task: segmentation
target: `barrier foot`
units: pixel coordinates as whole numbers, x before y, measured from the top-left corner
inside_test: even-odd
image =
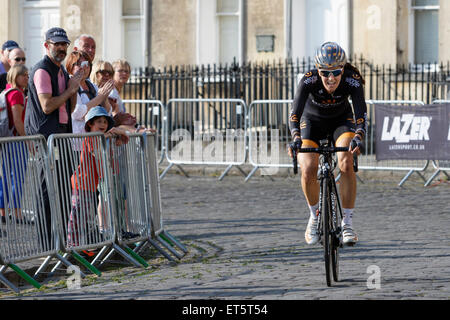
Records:
[[[149,267],[148,263],[140,256],[130,248],[128,246],[124,245],[123,246],[123,247],[127,253],[140,263],[140,264],[146,268]]]
[[[245,182],[247,182],[254,174],[259,168],[257,165],[256,167],[254,167],[245,179]]]
[[[247,175],[247,174],[240,166],[236,166],[236,167],[241,173],[245,178]]]
[[[101,276],[101,272],[95,267],[80,255],[75,251],[73,250],[72,249],[71,253],[75,259],[79,262],[85,267],[98,276]]]
[[[189,176],[185,170],[179,165],[176,165],[179,170],[187,177],[185,178],[189,178]]]
[[[103,258],[99,265],[100,268],[107,260],[109,260],[110,257],[115,251],[114,247],[112,247],[108,254],[104,257],[106,258]]]
[[[409,177],[414,173],[414,170],[410,170],[400,182],[398,185],[400,187],[404,184]]]
[[[129,262],[135,266],[137,267],[141,267],[141,266],[133,257],[129,255],[118,245],[114,243],[113,244],[113,249],[116,251],[124,258]]]
[[[14,270],[17,274],[27,282],[36,288],[39,289],[41,288],[41,284],[39,283],[25,272],[20,268],[16,265],[12,264],[8,264],[8,268],[9,267]]]
[[[10,289],[16,293],[19,294],[20,292],[19,288],[17,287],[7,279],[4,275],[0,274],[0,282],[1,282],[5,285]]]
[[[360,178],[358,174],[355,175],[358,181],[364,184],[364,181]]]
[[[172,248],[173,244],[166,238],[164,236],[158,235],[157,238],[158,241],[166,248],[175,256],[179,259],[181,259],[183,256],[174,249]]]
[[[95,266],[98,262],[99,261],[100,261],[109,248],[109,246],[104,246],[95,257],[92,261],[91,264]]]
[[[431,183],[436,177],[440,172],[442,170],[438,170],[434,172],[432,176],[428,179],[424,185],[425,187],[430,185]]]
[[[73,264],[69,262],[66,258],[69,255],[66,253],[61,256],[60,254],[56,253],[54,257],[52,256],[48,256],[44,262],[38,269],[35,273],[33,277],[34,278],[35,278],[46,268],[51,260],[55,257],[59,260],[57,263],[50,272],[49,275],[51,277],[59,266],[60,266],[62,262],[66,267],[69,267],[73,265]],[[80,270],[80,276],[84,278],[86,275],[82,272]]]
[[[175,259],[167,253],[164,249],[159,246],[157,242],[150,238],[149,237],[148,241],[150,244],[166,258],[170,261],[175,262]]]
[[[74,265],[68,261],[64,256],[65,255],[61,256],[61,255],[57,253],[56,256],[57,259],[61,262],[68,268],[72,266]],[[86,273],[85,275],[80,269],[79,273],[82,278],[84,278],[86,277]]]
[[[39,274],[45,270],[52,259],[53,258],[52,256],[48,256],[45,260],[39,267],[36,271],[33,277],[34,278],[36,278]]]
[[[166,231],[164,231],[161,233],[165,236],[179,248],[185,253],[188,253],[188,251],[186,247],[179,242],[176,238]]]
[[[60,261],[62,260],[58,261],[51,271],[50,274],[51,275],[53,275],[57,268],[59,268],[60,264],[61,266],[62,261]],[[69,255],[68,253],[64,253],[62,257],[65,258]]]
[[[135,244],[136,245],[134,249],[132,250],[136,253],[139,254],[139,252],[145,248],[147,246],[148,242],[146,241],[142,241]]]
[[[229,165],[221,175],[218,180],[220,181],[223,180],[223,179],[228,173],[231,169],[232,167],[232,165]]]
[[[170,169],[172,168],[174,164],[172,163],[170,163],[168,167],[162,172],[160,176],[160,180],[162,180]]]

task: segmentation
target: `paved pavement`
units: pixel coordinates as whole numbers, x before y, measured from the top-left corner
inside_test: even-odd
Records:
[[[364,179],[364,183],[359,183],[354,224],[360,239],[358,246],[341,250],[340,273],[341,280],[330,288],[326,286],[321,245],[309,246],[305,244],[304,235],[308,214],[305,201],[300,189],[298,177],[275,177],[273,181],[266,177],[254,177],[247,182],[240,176],[227,176],[222,182],[211,176],[193,176],[189,179],[176,174],[169,174],[161,181],[162,203],[166,230],[189,248],[189,253],[177,263],[172,263],[154,251],[149,258],[150,267],[146,269],[128,266],[103,271],[102,277],[90,276],[83,280],[81,289],[67,289],[62,281],[39,291],[32,290],[19,296],[4,293],[4,289],[0,289],[2,299],[181,299],[270,300],[315,299],[433,299],[450,300],[450,207],[449,203],[450,183],[444,182],[423,188],[423,182],[411,179],[401,188],[397,187],[398,180],[386,178],[382,180]]]

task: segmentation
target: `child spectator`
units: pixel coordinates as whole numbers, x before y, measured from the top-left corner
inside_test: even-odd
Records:
[[[72,208],[68,225],[68,246],[74,246],[92,244],[92,240],[97,242],[98,239],[93,239],[92,235],[98,234],[97,221],[96,216],[98,205],[98,195],[97,191],[100,179],[103,175],[102,170],[102,162],[100,156],[101,152],[98,140],[94,137],[86,137],[83,141],[79,166],[71,178],[72,190]],[[129,138],[124,130],[113,126],[115,123],[104,107],[97,106],[89,110],[85,117],[85,128],[86,132],[103,132],[106,138],[117,137],[116,144],[120,145],[124,143],[128,143]],[[79,227],[80,223],[86,224],[87,234],[83,235],[90,238],[83,239],[88,243],[80,243],[80,238],[82,235]]]

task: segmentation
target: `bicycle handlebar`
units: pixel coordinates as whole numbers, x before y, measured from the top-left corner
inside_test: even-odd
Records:
[[[348,151],[348,147],[321,147],[317,148],[302,148],[299,150],[297,150],[297,152],[304,153],[317,153],[322,154],[327,153],[346,152]]]
[[[322,154],[326,153],[347,152],[350,150],[346,147],[330,147],[308,148],[302,148],[299,150],[295,150],[294,146],[290,146],[293,156],[293,166],[294,174],[297,174],[298,172],[297,156],[296,156],[298,152],[303,153],[317,153]],[[354,173],[358,172],[358,158],[357,153],[353,154],[353,163]]]

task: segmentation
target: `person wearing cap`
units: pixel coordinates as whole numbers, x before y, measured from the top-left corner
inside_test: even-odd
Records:
[[[2,44],[1,54],[0,61],[1,59],[0,68],[0,74],[3,74],[8,72],[11,66],[10,65],[8,61],[8,57],[10,52],[11,51],[15,48],[19,48],[19,47],[18,43],[13,40],[9,40]]]
[[[101,160],[95,157],[100,154],[100,146],[95,137],[89,136],[84,138],[82,146],[80,161],[78,168],[71,177],[72,193],[72,208],[67,227],[68,234],[67,235],[68,246],[73,246],[84,245],[84,243],[80,243],[79,234],[79,227],[76,221],[84,221],[87,225],[88,231],[94,233],[98,227],[96,216],[98,208],[98,195],[97,191],[102,174],[101,167]],[[85,128],[86,132],[97,132],[104,133],[105,137],[117,137],[116,142],[117,145],[128,143],[129,139],[125,131],[114,126],[114,120],[103,107],[97,106],[90,109],[85,117]],[[79,217],[83,214],[83,218]]]
[[[46,138],[51,134],[56,133],[72,133],[71,118],[71,114],[75,105],[77,92],[84,73],[83,70],[79,70],[71,78],[62,64],[67,54],[67,49],[70,43],[68,38],[64,29],[55,27],[48,30],[45,37],[45,41],[46,55],[31,69],[29,88],[29,105],[26,112],[25,122],[28,135],[41,134]]]
[[[49,29],[46,33],[44,45],[46,52],[43,58],[32,67],[30,74],[28,88],[28,101],[25,113],[25,130],[27,135],[42,135],[47,139],[51,134],[66,133],[72,133],[71,114],[74,108],[76,101],[76,96],[83,74],[83,70],[79,70],[74,76],[70,78],[62,63],[67,54],[67,49],[70,42],[64,29],[57,27]],[[47,185],[44,178],[42,180],[42,196],[46,221],[47,235],[50,239],[52,229],[50,203]],[[59,187],[69,184],[72,172],[72,168],[65,168],[57,164],[55,173],[58,178]],[[70,210],[70,203],[66,202],[61,193],[58,200],[63,211]],[[43,169],[41,174],[44,175]]]

